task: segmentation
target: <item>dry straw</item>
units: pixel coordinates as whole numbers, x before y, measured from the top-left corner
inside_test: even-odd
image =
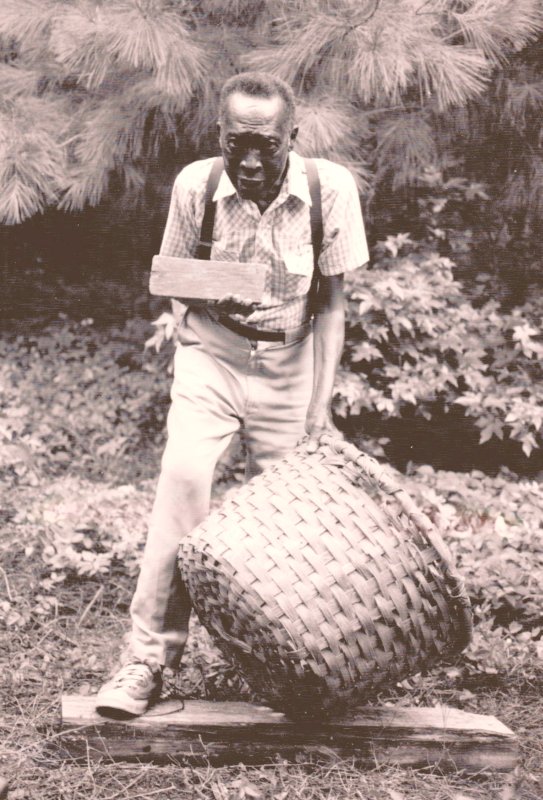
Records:
[[[429,519],[423,515],[385,467],[345,442],[323,437],[317,453],[308,454],[304,445],[241,488],[182,542],[179,564],[197,614],[226,656],[237,664],[254,690],[272,705],[294,716],[308,716],[340,710],[347,702],[368,700],[376,688],[423,670],[446,653],[458,652],[469,642],[471,627],[469,604],[461,579],[454,571],[448,550]]]

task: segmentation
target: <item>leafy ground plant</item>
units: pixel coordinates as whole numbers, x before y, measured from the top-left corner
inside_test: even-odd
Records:
[[[408,475],[397,477],[441,526],[466,578],[479,620],[474,642],[464,656],[425,675],[416,675],[376,697],[374,702],[410,705],[441,703],[496,716],[518,733],[522,752],[519,770],[510,780],[492,774],[469,778],[384,768],[366,772],[327,753],[300,758],[299,763],[190,769],[175,764],[165,767],[105,763],[77,766],[63,753],[57,736],[61,692],[93,693],[114,667],[127,626],[127,615],[154,487],[150,466],[156,474],[161,434],[142,438],[149,400],[168,377],[142,368],[142,337],[122,332],[94,331],[93,326],[69,323],[22,341],[11,338],[1,342],[8,407],[28,407],[28,414],[8,417],[8,447],[27,446],[30,461],[3,462],[0,549],[0,690],[1,702],[0,773],[10,781],[10,800],[108,800],[138,797],[281,800],[431,800],[539,800],[543,792],[542,657],[540,631],[543,485],[505,473],[493,478],[477,473],[444,473],[428,467],[413,467]],[[194,622],[185,659],[183,690],[190,696],[217,699],[250,698],[249,689],[215,649],[204,630]],[[63,459],[56,458],[56,421],[63,422],[63,413],[49,409],[59,397],[75,436],[63,445]],[[96,386],[75,400],[74,376],[88,368],[96,370]],[[235,465],[215,482],[215,502],[240,480]],[[96,451],[110,436],[127,435],[129,440],[113,458]],[[103,441],[96,433],[96,405],[109,412],[102,424]],[[135,410],[124,418],[120,405],[132,394]],[[80,442],[95,432],[97,445],[80,451]],[[107,375],[110,386],[100,394],[101,379]],[[125,387],[121,399],[114,398],[114,387]],[[68,347],[59,345],[68,329]],[[147,400],[134,396],[141,387]]]
[[[343,366],[338,383],[335,408],[337,414],[346,418],[364,411],[391,418],[403,416],[408,409],[430,421],[436,413],[448,413],[456,405],[461,406],[479,429],[481,445],[494,437],[511,440],[519,444],[527,459],[540,445],[543,426],[543,346],[540,329],[541,301],[535,300],[509,312],[502,311],[493,298],[476,307],[454,277],[455,263],[425,242],[413,242],[408,234],[399,234],[379,244],[380,256],[369,271],[355,273],[349,280],[348,334]]]

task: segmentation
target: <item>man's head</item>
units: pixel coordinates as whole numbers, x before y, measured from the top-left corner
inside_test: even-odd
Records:
[[[248,72],[231,77],[224,85],[221,93],[218,124],[221,149],[227,173],[241,197],[263,202],[277,195],[286,171],[288,155],[296,137],[297,129],[294,122],[295,108],[294,96],[291,88],[281,80],[264,73]]]

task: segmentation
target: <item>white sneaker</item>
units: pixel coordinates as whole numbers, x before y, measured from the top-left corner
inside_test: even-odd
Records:
[[[162,678],[160,670],[154,672],[146,663],[134,662],[124,666],[108,681],[104,684],[97,694],[95,706],[97,712],[105,716],[116,717],[123,715],[137,716],[142,714],[155,702],[159,699],[162,686]]]

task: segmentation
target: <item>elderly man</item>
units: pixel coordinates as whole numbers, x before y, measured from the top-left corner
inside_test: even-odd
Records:
[[[139,715],[160,697],[165,672],[178,670],[186,638],[191,604],[177,569],[176,558],[180,539],[203,520],[209,509],[212,480],[215,463],[242,424],[247,451],[246,476],[251,477],[294,447],[306,433],[310,450],[323,432],[333,430],[330,413],[335,374],[343,346],[344,328],[343,273],[367,263],[368,255],[356,184],[346,168],[323,159],[315,160],[321,192],[323,237],[318,264],[318,289],[312,279],[314,259],[310,210],[312,202],[305,161],[292,151],[297,134],[294,97],[288,84],[263,73],[244,73],[231,78],[222,88],[218,129],[224,168],[213,195],[215,210],[211,259],[222,261],[260,262],[268,265],[264,298],[257,304],[229,295],[217,303],[191,302],[179,326],[167,442],[139,578],[131,606],[132,632],[129,662],[100,690],[95,704],[101,713]],[[176,178],[160,255],[193,258],[198,251],[208,181],[214,158],[190,163]]]

